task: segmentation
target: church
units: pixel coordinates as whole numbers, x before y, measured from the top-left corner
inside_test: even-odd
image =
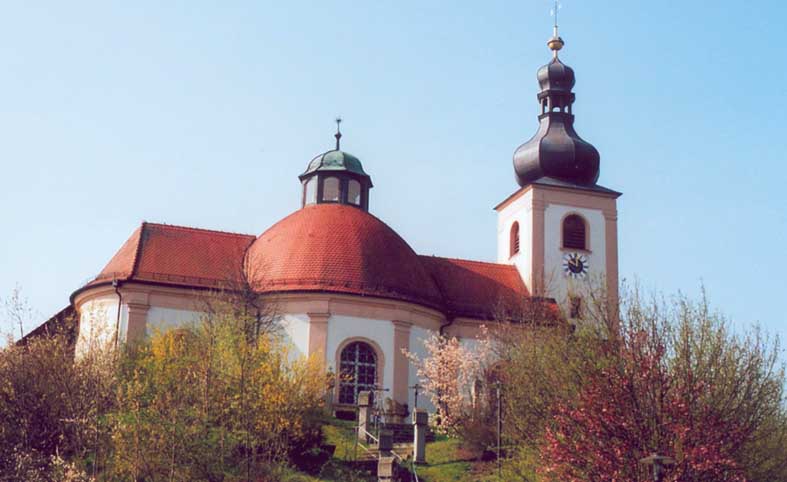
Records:
[[[381,386],[394,401],[413,407],[412,389],[418,377],[402,350],[424,355],[423,340],[436,332],[472,343],[482,325],[497,318],[502,309],[537,303],[563,319],[579,321],[585,308],[575,288],[593,278],[602,279],[609,297],[616,298],[618,279],[617,221],[616,202],[621,193],[599,186],[600,158],[598,151],[575,132],[573,112],[575,73],[557,56],[564,44],[556,29],[548,44],[553,58],[537,71],[538,130],[530,140],[516,148],[512,159],[516,185],[500,186],[500,203],[496,206],[497,232],[488,234],[497,244],[497,262],[418,255],[399,234],[368,210],[374,186],[360,159],[341,149],[341,132],[337,130],[335,148],[314,157],[299,176],[302,207],[258,235],[234,233],[142,222],[96,277],[71,295],[71,306],[78,316],[77,353],[87,350],[97,332],[117,343],[132,343],[157,330],[195,322],[204,314],[200,305],[201,295],[226,286],[227,280],[243,280],[258,296],[275,305],[277,319],[295,354],[321,356],[331,371],[349,375],[337,383],[334,399],[340,405],[355,405],[359,391]]]

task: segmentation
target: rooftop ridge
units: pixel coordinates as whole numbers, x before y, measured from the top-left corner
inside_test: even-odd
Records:
[[[428,258],[434,258],[446,260],[451,261],[461,261],[459,262],[478,264],[496,267],[497,268],[515,268],[514,265],[508,264],[489,261],[485,261],[466,259],[462,258],[448,257],[433,255],[428,255],[418,254],[419,257]]]
[[[241,237],[256,238],[256,235],[211,229],[188,226],[150,222],[143,222],[141,225],[150,227],[153,226],[168,229],[173,229],[185,231],[209,233],[222,235],[236,237]]]

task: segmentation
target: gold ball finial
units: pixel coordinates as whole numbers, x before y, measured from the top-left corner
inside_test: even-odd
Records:
[[[565,44],[562,38],[556,35],[549,39],[547,43],[548,47],[552,50],[556,52],[561,50]]]

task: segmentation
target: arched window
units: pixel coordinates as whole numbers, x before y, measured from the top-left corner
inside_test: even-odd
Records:
[[[348,194],[347,199],[349,203],[357,206],[361,204],[361,184],[356,180],[351,179],[348,183]]]
[[[572,249],[579,249],[583,250],[587,249],[586,244],[586,225],[584,219],[578,215],[573,214],[568,216],[564,219],[562,228],[563,232],[563,248]]]
[[[514,222],[511,228],[510,235],[510,256],[513,256],[519,253],[520,249],[520,230],[518,222]]]
[[[324,179],[323,184],[322,201],[327,202],[339,202],[340,198],[340,180],[335,177],[329,177]]]
[[[343,349],[340,356],[340,378],[339,403],[348,404],[356,404],[358,393],[362,391],[373,391],[376,381],[377,359],[374,350],[369,344],[362,342],[353,342]]]

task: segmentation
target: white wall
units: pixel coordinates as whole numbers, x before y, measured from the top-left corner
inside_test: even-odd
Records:
[[[204,313],[195,311],[150,306],[147,316],[146,331],[147,337],[157,332],[164,332],[173,328],[191,325],[198,323],[204,315]]]
[[[92,347],[99,347],[114,343],[117,322],[118,306],[118,296],[114,294],[108,294],[91,300],[83,304],[80,309],[79,333],[76,345],[76,356],[83,354]],[[126,330],[128,311],[127,307],[124,303],[121,307],[120,331],[119,337],[124,340]]]
[[[601,210],[581,208],[557,204],[549,204],[545,211],[545,277],[550,283],[550,294],[561,304],[565,303],[568,292],[582,293],[590,281],[606,275],[605,219]],[[588,276],[584,279],[580,278],[572,279],[565,275],[563,268],[563,257],[565,253],[575,251],[569,249],[565,250],[561,248],[562,242],[562,228],[561,223],[564,217],[572,213],[580,214],[585,220],[589,231],[589,253],[581,252],[588,260]]]
[[[515,264],[526,286],[532,290],[532,245],[533,215],[532,210],[533,192],[529,190],[498,213],[498,237],[497,262],[505,264]],[[515,257],[510,257],[510,233],[514,222],[519,222],[520,238],[520,251]]]
[[[361,337],[369,339],[377,343],[383,352],[384,358],[384,368],[382,386],[389,390],[384,397],[392,397],[394,333],[394,324],[388,320],[380,320],[346,316],[332,315],[328,322],[327,348],[326,359],[328,366],[335,372],[339,372],[336,363],[336,353],[340,344],[348,338]]]
[[[409,351],[418,356],[420,360],[426,359],[428,355],[423,342],[432,335],[435,331],[415,326],[411,327],[409,343],[410,347]],[[429,397],[420,390],[419,395],[418,408],[424,408],[431,412],[436,410]],[[422,384],[417,375],[417,367],[410,362],[408,370],[408,387],[413,386],[416,382]],[[413,390],[408,388],[408,406],[412,409],[414,406],[414,394]]]
[[[309,318],[307,314],[284,314],[279,320],[285,339],[290,347],[289,358],[291,362],[299,357],[308,355],[309,331]]]

